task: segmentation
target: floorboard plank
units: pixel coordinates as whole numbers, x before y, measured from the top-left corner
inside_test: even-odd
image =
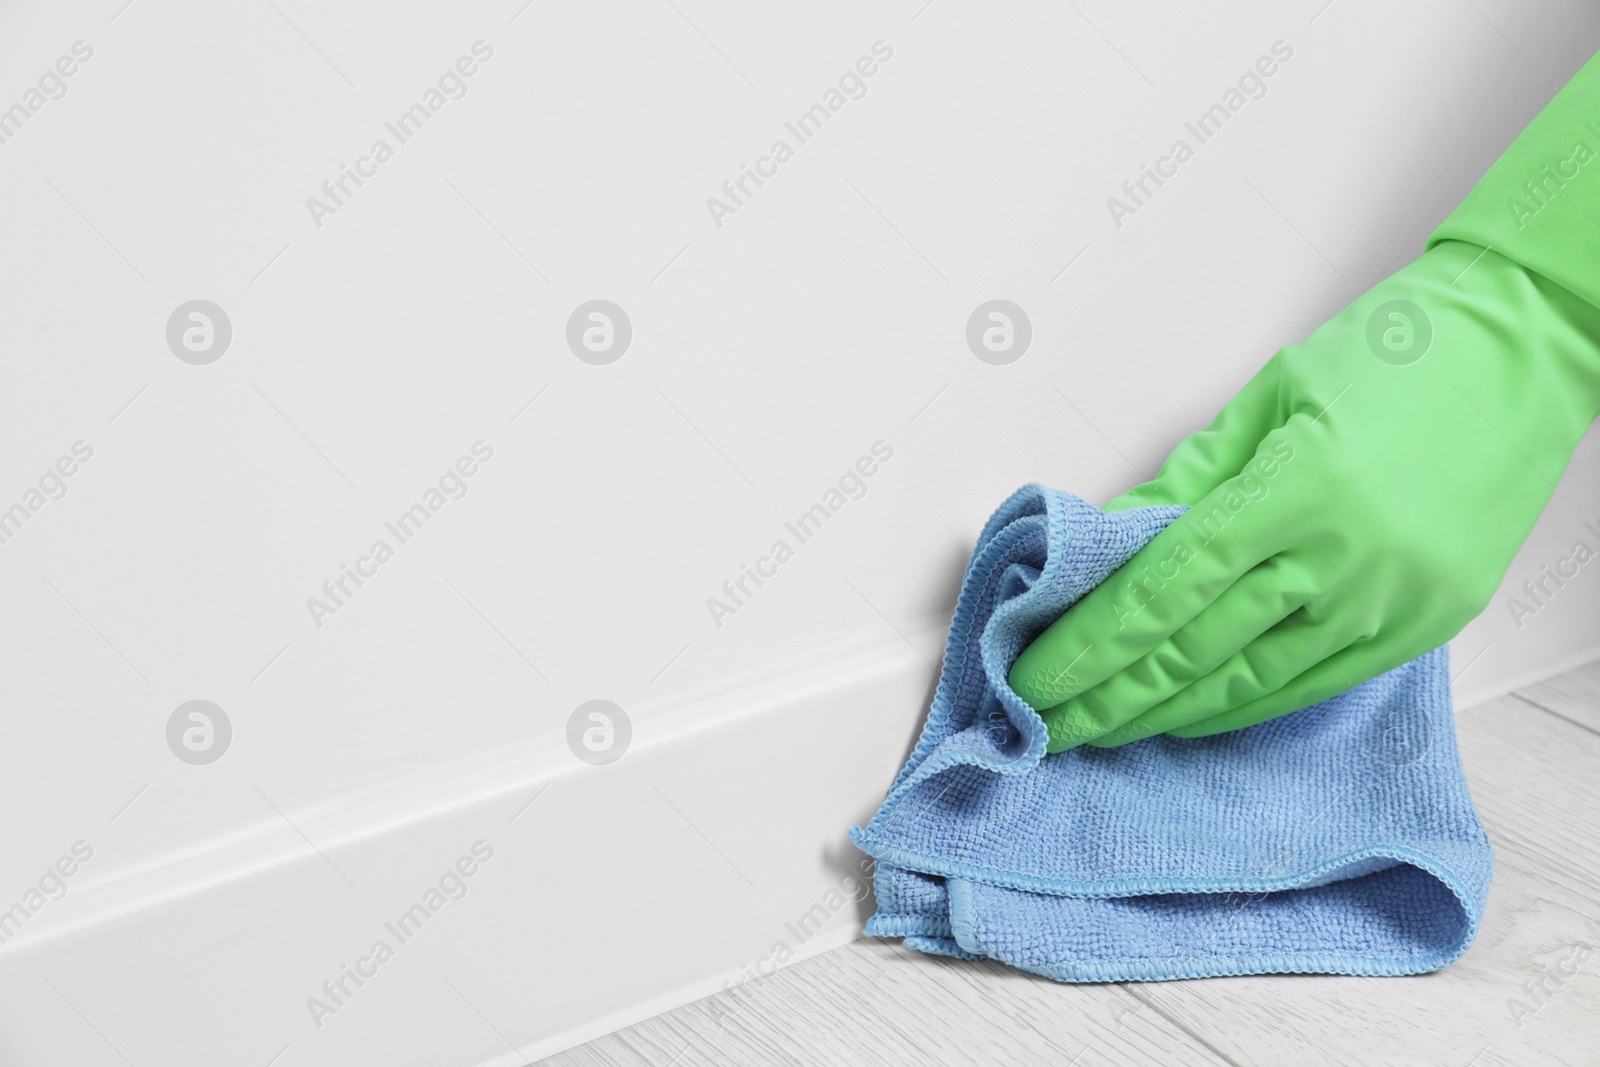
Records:
[[[773,977],[685,1007],[544,1061],[562,1067],[693,1067],[704,1064],[818,1064],[887,1067],[906,1063],[1209,1064],[1441,1064],[1475,1067],[1545,1063],[1600,1067],[1600,736],[1600,666],[1597,662],[1461,713],[1458,738],[1475,800],[1496,850],[1496,873],[1484,926],[1468,955],[1440,973],[1404,978],[1269,976],[1107,986],[1063,986],[997,965],[925,957],[888,942],[866,940],[785,968]]]
[[[1517,695],[1579,725],[1600,733],[1600,659],[1584,666],[1518,690]]]
[[[694,1067],[730,1064],[820,1064],[868,1067],[902,1067],[906,1064],[1045,1063],[1082,1066],[1159,1063],[1224,1064],[1148,1006],[1116,986],[1065,986],[987,962],[973,963],[920,956],[894,943],[868,939],[790,966],[746,991],[735,990],[696,1003],[543,1061],[556,1067]]]

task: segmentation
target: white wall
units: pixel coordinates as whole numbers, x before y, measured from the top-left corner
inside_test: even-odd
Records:
[[[0,506],[11,504],[80,439],[94,456],[0,551],[0,691],[8,707],[0,897],[11,901],[76,840],[93,841],[94,858],[29,926],[33,966],[90,984],[98,938],[129,911],[142,870],[182,870],[148,899],[174,902],[250,865],[230,849],[487,767],[518,768],[504,783],[587,774],[581,820],[632,821],[661,794],[615,786],[566,754],[561,736],[574,707],[600,697],[630,709],[643,753],[658,742],[691,774],[701,807],[751,811],[716,847],[761,856],[761,800],[726,765],[780,765],[811,752],[815,771],[786,777],[793,799],[824,790],[790,895],[747,900],[752,931],[797,911],[847,858],[841,823],[868,813],[908,741],[934,670],[929,661],[977,527],[1016,485],[1036,479],[1103,501],[1151,471],[1262,363],[1417,253],[1429,231],[1600,41],[1600,12],[1582,2],[1158,4],[717,4],[704,0],[340,6],[110,1],[89,7],[17,2],[0,13],[0,107],[81,39],[94,54],[0,149],[5,388],[0,391]],[[1600,652],[1600,579],[1586,572],[1519,629],[1501,599],[1456,643],[1462,700]],[[804,716],[774,716],[740,734],[740,707],[698,702],[806,664],[813,691],[850,683],[826,672],[845,649],[901,679],[884,721],[832,745],[875,744],[857,763],[830,764]],[[1104,202],[1278,40],[1295,52],[1254,100],[1132,219],[1115,228]],[[315,625],[305,603],[480,439],[494,456],[338,613]],[[894,450],[868,486],[720,627],[705,604],[879,440]],[[741,170],[879,40],[893,58],[735,214],[716,225],[705,202]],[[1591,436],[1507,581],[1514,588],[1600,523],[1600,448]],[[640,981],[591,1013],[628,1010],[745,962],[747,946],[714,943],[674,970],[703,927],[635,945]],[[344,950],[314,939],[283,961],[282,1002],[233,1009],[282,1029],[307,1062],[336,1062],[300,1003]],[[962,336],[973,307],[996,296],[1021,304],[1034,324],[1032,348],[1009,367],[980,363]],[[178,361],[163,334],[173,308],[196,297],[216,302],[233,323],[231,348],[207,367]],[[567,316],[594,297],[626,308],[634,340],[618,363],[594,367],[566,349]],[[224,759],[196,768],[168,751],[167,718],[195,697],[224,707],[235,734]],[[384,129],[480,39],[494,53],[408,144]],[[630,863],[580,834],[558,835],[526,852],[527,878]],[[315,224],[305,201],[383,136],[397,151],[336,213]],[[249,938],[248,897],[213,901],[217,939]],[[551,984],[609,986],[572,944]],[[397,826],[451,806],[449,797],[403,807]],[[718,718],[722,764],[696,757]],[[585,1022],[530,1022],[530,1043]],[[374,828],[352,824],[337,837],[356,853]],[[55,964],[56,945],[82,945],[84,965]],[[489,937],[483,952],[531,953],[530,945]],[[695,901],[746,890],[712,878]],[[648,723],[683,720],[673,748]],[[762,882],[786,881],[778,854]]]

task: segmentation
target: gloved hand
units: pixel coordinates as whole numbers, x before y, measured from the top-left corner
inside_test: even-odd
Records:
[[[1600,116],[1600,59],[1595,59],[1542,113],[1433,237],[1426,254],[1361,297],[1300,345],[1280,350],[1206,428],[1178,444],[1157,478],[1107,505],[1108,509],[1160,504],[1192,507],[1023,651],[1008,676],[1012,688],[1043,715],[1054,753],[1085,743],[1110,747],[1161,732],[1194,738],[1249,726],[1320,702],[1446,642],[1486,605],[1600,407],[1600,124],[1591,133],[1584,120]],[[1535,198],[1524,183],[1543,180],[1544,195]]]

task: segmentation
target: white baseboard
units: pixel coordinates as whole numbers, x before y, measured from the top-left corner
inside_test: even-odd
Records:
[[[1461,711],[1490,701],[1548,678],[1577,668],[1600,659],[1600,643],[1577,652],[1529,665],[1514,673],[1494,676],[1486,684],[1468,689],[1464,687],[1457,688],[1454,694],[1456,711]]]
[[[857,937],[868,907],[847,828],[870,815],[913,741],[934,681],[937,629],[914,634],[922,652],[901,641],[862,644],[633,710],[634,737],[625,757],[608,767],[583,764],[553,735],[242,828],[224,838],[94,880],[78,880],[0,948],[1,1063],[119,1062],[107,1043],[133,1063],[174,1067],[229,1062],[289,1065],[516,1064],[553,1053]],[[479,841],[494,854],[404,943],[388,926]],[[358,986],[347,977],[341,1004],[322,991],[382,939],[394,953]],[[308,997],[335,1007],[315,1024]],[[83,1045],[62,1050],[62,1033],[80,1033]],[[795,924],[809,913],[828,922]]]
[[[854,646],[635,710],[633,746],[615,765],[593,768],[573,758],[562,737],[549,736],[244,828],[223,839],[74,887],[0,948],[1,1061],[9,1063],[112,1062],[107,1043],[133,1063],[175,1067],[232,1062],[314,1067],[370,1063],[507,1067],[549,1055],[858,937],[869,902],[855,900],[860,862],[844,831],[870,815],[916,736],[933,683],[939,627],[930,625],[907,641]],[[403,943],[387,927],[478,841],[494,851],[463,887]],[[359,987],[347,978],[340,1004],[322,990],[382,938],[394,951]],[[1516,679],[1484,679],[1475,700],[1576,664],[1528,664]],[[336,1009],[317,1025],[307,1001],[313,996]],[[62,1033],[78,1033],[82,1045],[62,1050]],[[808,913],[827,922],[795,926]]]

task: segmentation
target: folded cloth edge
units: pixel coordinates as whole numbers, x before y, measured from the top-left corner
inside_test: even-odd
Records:
[[[867,925],[867,934],[905,938],[909,948],[963,958],[985,958],[972,933],[970,912],[974,884],[1027,893],[1089,898],[1205,893],[1268,893],[1299,889],[1339,880],[1339,869],[1361,870],[1361,861],[1382,858],[1409,865],[1435,878],[1448,891],[1463,920],[1459,938],[1426,952],[1384,957],[1335,950],[1287,951],[1277,956],[1211,957],[1201,966],[1186,957],[1178,967],[1130,959],[1104,964],[1023,968],[1062,981],[1157,980],[1214,975],[1307,972],[1383,975],[1417,973],[1439,968],[1462,955],[1475,938],[1481,923],[1481,899],[1459,872],[1411,848],[1381,844],[1328,859],[1309,870],[1277,877],[1193,878],[1148,877],[1118,880],[1074,881],[982,867],[889,845],[874,832],[897,809],[897,801],[926,779],[966,763],[1002,774],[1027,773],[1044,757],[1048,736],[1042,719],[1005,684],[1006,663],[990,663],[988,642],[972,640],[972,625],[1003,575],[992,569],[980,583],[971,579],[1007,549],[997,536],[1021,516],[1043,512],[1050,545],[1068,543],[1065,517],[1054,504],[1054,491],[1035,484],[1022,487],[999,507],[986,525],[965,571],[934,702],[917,742],[880,808],[866,828],[851,828],[851,841],[880,863],[946,879],[947,917],[877,914]],[[930,759],[949,734],[946,727],[965,683],[970,684],[973,651],[984,660],[979,669],[994,687],[1024,746],[1019,753],[959,751]],[[1053,583],[1064,562],[1065,552],[1050,551],[1031,586]],[[1009,605],[993,605],[985,630]],[[1185,508],[1147,509],[1168,512],[1169,521]],[[1447,658],[1447,648],[1427,654]]]

